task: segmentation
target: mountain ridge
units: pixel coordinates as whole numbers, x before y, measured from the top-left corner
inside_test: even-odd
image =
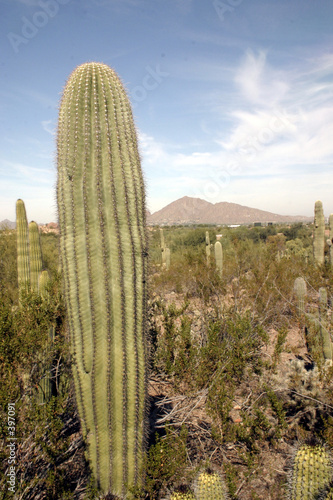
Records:
[[[230,202],[218,202],[214,204],[198,198],[185,196],[172,202],[166,206],[148,216],[148,224],[152,225],[157,224],[171,225],[176,224],[247,224],[258,222],[264,223],[273,222],[311,222],[314,218],[300,215],[293,216],[281,215],[266,211]]]
[[[266,223],[270,222],[274,223],[313,222],[313,217],[298,215],[294,216],[282,215],[230,202],[222,202],[212,203],[200,198],[185,196],[170,203],[158,211],[151,213],[147,209],[147,221],[148,225],[214,224],[226,225],[237,224],[251,224],[257,222]],[[16,226],[16,223],[6,219],[0,222],[0,227],[6,227],[13,230]],[[55,223],[39,224],[40,227],[45,226],[45,231],[56,229],[47,226],[57,226],[56,222]]]

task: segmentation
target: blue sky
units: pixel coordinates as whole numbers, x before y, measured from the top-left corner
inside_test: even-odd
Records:
[[[55,138],[59,100],[67,78],[75,67],[87,61],[100,61],[114,68],[123,81],[132,102],[139,138],[143,169],[146,181],[148,207],[152,212],[185,195],[198,197],[211,202],[229,201],[281,214],[312,215],[315,201],[321,199],[327,216],[333,211],[333,3],[329,0],[224,0],[0,0],[1,13],[0,144],[0,219],[15,220],[15,203],[17,198],[24,199],[29,220],[48,222],[57,220],[55,192],[56,179]]]

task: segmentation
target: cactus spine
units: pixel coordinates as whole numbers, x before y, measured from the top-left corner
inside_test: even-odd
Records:
[[[33,221],[29,223],[29,250],[30,272],[30,282],[31,290],[38,293],[38,284],[39,276],[42,270],[42,256],[40,242],[40,238],[38,226],[36,222]]]
[[[303,277],[299,277],[295,279],[294,286],[294,295],[296,296],[297,302],[297,309],[299,314],[304,315],[305,313],[305,309],[307,293],[307,288],[306,283]]]
[[[216,241],[214,249],[215,249],[215,253],[216,267],[220,275],[222,276],[223,268],[223,251],[221,243],[218,241]]]
[[[315,204],[314,227],[313,242],[314,260],[321,266],[324,262],[324,258],[325,236],[325,220],[323,210],[322,201],[316,201]]]
[[[290,500],[309,500],[315,498],[329,484],[332,477],[332,466],[330,453],[325,447],[317,445],[313,446],[303,444],[297,450],[294,458],[293,465],[289,482],[289,496]]]
[[[25,206],[23,200],[18,199],[16,203],[16,223],[17,245],[17,261],[18,279],[19,291],[28,290],[30,279],[29,256],[28,226],[27,221]]]
[[[74,70],[65,87],[60,106],[57,142],[58,170],[57,195],[60,231],[60,250],[64,281],[65,297],[69,320],[77,402],[84,435],[88,443],[91,465],[98,484],[104,492],[126,497],[127,488],[140,484],[145,444],[145,428],[147,353],[145,334],[146,288],[146,251],[147,243],[145,223],[146,212],[144,187],[131,108],[125,91],[116,73],[106,65],[99,63],[85,63]]]

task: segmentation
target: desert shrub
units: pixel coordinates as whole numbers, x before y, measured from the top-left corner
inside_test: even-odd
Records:
[[[16,232],[8,229],[0,230],[0,291],[9,298],[12,304],[17,298],[18,293],[17,289],[16,248]]]
[[[19,445],[16,449],[17,458],[16,467],[16,495],[26,499],[43,499],[72,498],[77,485],[86,485],[89,477],[89,472],[84,457],[84,451],[73,395],[68,348],[68,341],[64,325],[64,308],[59,277],[51,281],[49,289],[49,300],[44,300],[36,293],[22,294],[20,306],[12,304],[8,296],[0,294],[0,422],[0,438],[4,443],[8,440],[7,417],[8,404],[15,403],[15,436]],[[45,366],[52,379],[52,396],[47,400],[40,399],[40,382],[45,373]],[[4,446],[1,450],[4,475],[0,481],[2,492],[0,498],[7,498],[6,471],[8,450]],[[49,331],[52,326],[54,330],[54,341],[50,344]],[[78,466],[73,467],[71,462],[75,454]]]

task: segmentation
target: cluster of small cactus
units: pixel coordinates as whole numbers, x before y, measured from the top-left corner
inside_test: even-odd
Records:
[[[57,141],[57,159],[58,167],[57,196],[60,232],[60,255],[70,332],[76,398],[84,437],[88,445],[88,454],[94,476],[103,493],[130,498],[129,489],[141,485],[146,436],[147,349],[145,320],[146,316],[147,247],[145,195],[135,128],[130,104],[120,79],[110,67],[100,63],[86,63],[75,69],[68,79],[60,105]]]
[[[318,498],[320,494],[323,494],[330,483],[332,479],[332,461],[330,452],[325,446],[317,445],[301,444],[297,449],[294,456],[292,467],[289,479],[289,500],[308,500]],[[324,498],[330,498],[325,495]]]
[[[222,276],[223,268],[223,252],[222,245],[220,241],[216,241],[214,245],[214,251],[215,263],[216,269],[220,275],[221,276]],[[206,230],[205,239],[206,257],[207,265],[209,265],[210,264],[212,244],[210,242],[209,232],[207,231]]]
[[[43,268],[39,229],[37,223],[32,221],[28,226],[25,206],[23,200],[18,199],[16,203],[17,265],[19,292],[19,299],[23,291],[27,292],[30,291],[40,294],[44,300],[48,300],[48,290],[49,276],[47,271],[41,269]],[[37,396],[37,401],[42,404],[49,400],[52,394],[52,366],[48,364],[43,370],[43,374],[39,386]],[[49,341],[52,342],[54,338],[54,329],[51,325],[49,332]],[[39,360],[43,365],[43,358]]]
[[[37,223],[33,221],[28,224],[25,207],[23,200],[18,199],[16,203],[17,253],[17,264],[19,291],[21,290],[39,292],[39,281],[43,266],[42,261],[42,255],[39,230]]]

